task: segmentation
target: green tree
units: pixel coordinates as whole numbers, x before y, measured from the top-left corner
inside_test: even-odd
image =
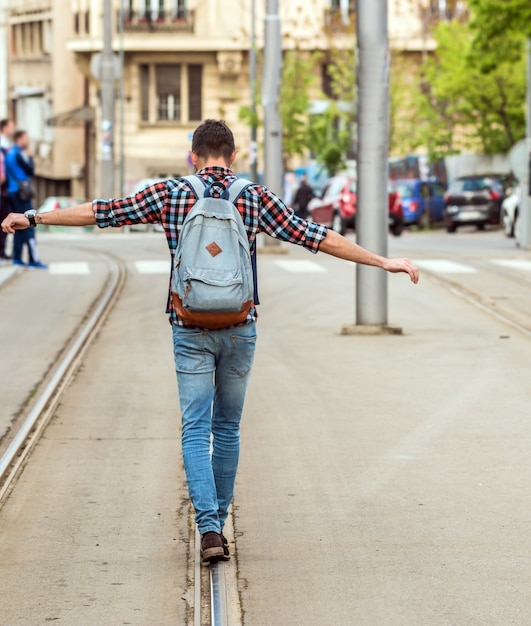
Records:
[[[308,141],[308,118],[311,102],[311,92],[315,85],[316,81],[315,69],[320,57],[319,53],[306,55],[297,50],[289,51],[284,55],[279,110],[282,122],[283,138],[283,147],[284,157],[287,165],[290,158],[296,155],[303,155],[307,149]]]
[[[513,51],[511,58],[505,56],[505,47],[491,50],[489,67],[483,64],[475,42],[476,33],[471,24],[450,23],[439,23],[434,33],[437,46],[435,56],[427,60],[423,67],[423,79],[421,83],[419,138],[427,147],[431,158],[436,159],[461,146],[489,153],[505,152],[524,135],[524,102],[525,96],[524,37],[516,32],[506,33]]]
[[[326,79],[326,94],[323,94],[323,111],[310,116],[308,128],[308,144],[318,163],[332,176],[344,167],[347,155],[352,144],[354,130],[356,82],[355,71],[355,39],[347,33],[347,37],[342,38],[343,45],[334,45],[332,41],[324,70]]]

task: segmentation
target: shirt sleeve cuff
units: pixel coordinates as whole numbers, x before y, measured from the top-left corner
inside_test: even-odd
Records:
[[[307,227],[305,240],[304,247],[314,254],[318,252],[321,243],[326,237],[328,230],[328,228],[314,222],[309,222]]]
[[[105,228],[111,226],[117,226],[117,225],[111,216],[110,209],[110,202],[103,200],[94,200],[92,203],[92,209],[94,213],[96,221],[96,225],[100,228]]]

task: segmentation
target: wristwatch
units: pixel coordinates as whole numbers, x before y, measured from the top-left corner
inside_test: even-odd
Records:
[[[34,208],[25,212],[24,211],[24,216],[27,218],[29,222],[31,227],[36,227],[37,224],[35,218],[37,212]]]

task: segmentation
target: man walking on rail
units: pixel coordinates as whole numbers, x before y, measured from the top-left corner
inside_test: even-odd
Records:
[[[233,494],[239,455],[239,430],[245,395],[253,361],[256,339],[256,280],[254,280],[254,296],[242,310],[243,319],[224,327],[219,321],[211,324],[206,319],[198,325],[190,324],[181,296],[185,297],[191,288],[189,282],[184,294],[169,294],[167,308],[173,332],[173,343],[182,417],[182,448],[189,493],[196,515],[195,519],[201,536],[202,561],[208,563],[231,558],[222,532]],[[243,221],[234,227],[245,229],[251,256],[256,253],[256,234],[260,232],[306,248],[313,253],[320,251],[350,261],[378,267],[392,273],[407,273],[414,284],[418,282],[418,269],[408,259],[388,259],[372,253],[325,227],[299,219],[272,191],[256,184],[240,184],[236,199],[231,198],[229,188],[236,178],[231,168],[236,156],[233,134],[223,121],[205,120],[193,134],[191,156],[199,181],[181,178],[158,182],[135,194],[122,199],[98,200],[67,209],[41,214],[30,211],[23,214],[10,214],[2,223],[3,232],[11,233],[41,224],[48,225],[118,227],[138,223],[162,223],[174,265],[173,277],[183,270],[178,266],[185,253],[179,247],[179,237],[190,238],[185,221],[196,204],[199,209],[198,182],[207,189],[206,195],[231,199]],[[206,248],[212,258],[222,257],[227,245],[212,241]],[[206,224],[212,216],[205,210],[200,217]],[[205,255],[203,248],[197,247],[197,255]],[[211,435],[213,446],[212,456],[210,452]]]

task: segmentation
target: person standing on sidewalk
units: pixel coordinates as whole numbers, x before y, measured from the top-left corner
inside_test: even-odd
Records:
[[[12,119],[2,119],[0,122],[0,152],[3,158],[4,174],[4,179],[0,185],[0,222],[7,217],[9,211],[7,195],[7,182],[5,178],[5,159],[7,152],[11,147],[12,138],[15,131],[15,125]],[[7,259],[6,248],[6,234],[0,231],[0,259]]]
[[[170,292],[167,307],[173,334],[173,343],[182,417],[182,451],[190,498],[195,509],[197,526],[201,535],[202,562],[207,563],[230,558],[223,530],[233,496],[240,446],[240,422],[255,351],[257,310],[253,303],[246,320],[238,326],[214,330],[187,326],[176,314]],[[112,200],[99,200],[59,211],[41,214],[10,214],[1,225],[5,232],[23,230],[35,224],[81,226],[97,224],[101,228],[122,226],[140,222],[162,224],[173,261],[184,220],[196,201],[196,196],[189,183],[183,178],[156,183],[129,197]],[[234,201],[244,223],[252,254],[256,252],[256,234],[260,232],[303,247],[314,253],[320,251],[350,261],[378,267],[392,273],[407,273],[414,284],[418,282],[418,269],[408,259],[389,259],[376,255],[323,226],[301,220],[273,193],[263,186],[252,184]],[[220,196],[236,178],[231,168],[236,156],[233,133],[223,121],[206,120],[195,130],[192,141],[191,158],[199,177]],[[214,453],[210,454],[211,435]]]
[[[34,163],[31,154],[28,133],[23,130],[17,130],[14,135],[14,145],[7,153],[5,160],[5,166],[7,182],[7,193],[10,209],[15,213],[23,214],[32,209],[32,194],[31,179],[34,173]],[[28,249],[28,267],[40,269],[46,269],[47,265],[43,264],[40,260],[35,237],[35,229],[31,227],[25,230],[16,231],[14,235],[13,256],[13,264],[19,266],[27,266],[22,257],[24,244]]]
[[[294,206],[295,214],[302,219],[306,219],[308,215],[308,206],[314,195],[313,189],[311,187],[308,183],[306,174],[301,175],[300,185],[295,195],[293,204]]]

